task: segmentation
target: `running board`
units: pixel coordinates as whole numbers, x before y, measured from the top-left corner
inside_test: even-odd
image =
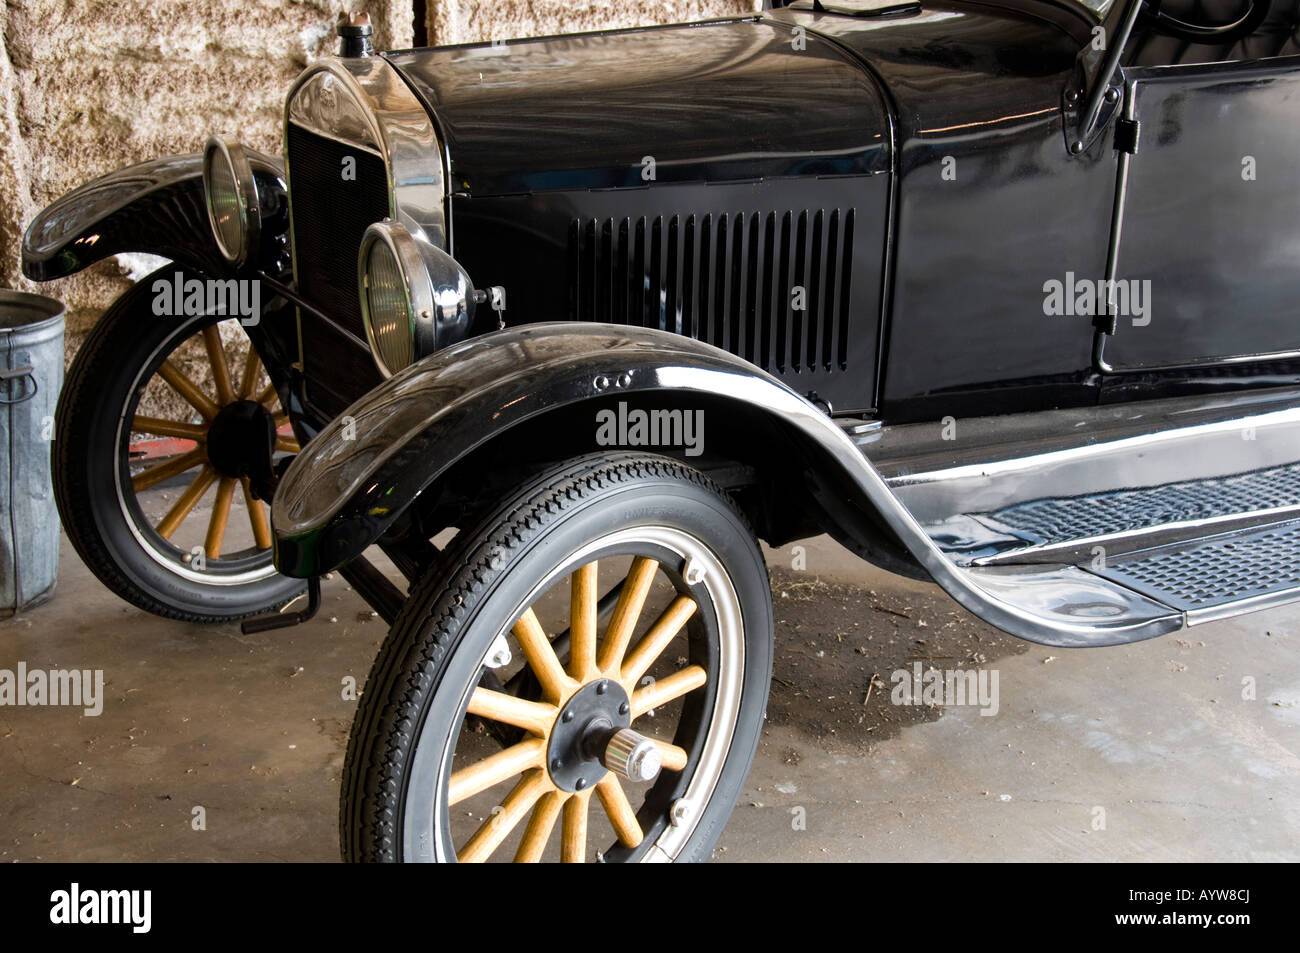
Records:
[[[1183,612],[1188,626],[1300,600],[1300,520],[1252,532],[1227,534],[1190,547],[1162,547],[1093,570],[1095,574]]]
[[[1036,562],[1077,562],[1101,556],[1112,556],[1300,518],[1300,463],[1229,477],[1177,482],[1151,487],[1024,501],[990,513],[963,514],[927,525],[927,532],[961,562],[976,565]]]
[[[967,586],[1007,612],[1006,624],[990,617],[981,601],[967,607],[1009,631],[1035,631],[1032,640],[1061,647],[1120,644],[1157,636],[1189,626],[1300,600],[1300,395],[1290,391],[1097,408],[955,422],[955,439],[939,435],[939,424],[888,428],[856,442],[933,547],[926,568],[954,595]]]
[[[1231,533],[1198,542],[1140,552],[1113,562],[1084,565],[1027,564],[957,569],[966,580],[994,602],[1020,610],[1022,616],[1046,625],[1051,634],[1027,636],[1032,641],[1063,648],[1108,646],[1139,641],[1193,626],[1300,601],[1300,519],[1255,531]]]

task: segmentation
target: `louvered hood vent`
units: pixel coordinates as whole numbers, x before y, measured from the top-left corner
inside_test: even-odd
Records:
[[[787,211],[574,220],[569,230],[570,300],[576,320],[641,326],[675,332],[718,346],[771,372],[783,375],[834,375],[848,371],[850,298],[854,232],[854,209],[807,209]]]

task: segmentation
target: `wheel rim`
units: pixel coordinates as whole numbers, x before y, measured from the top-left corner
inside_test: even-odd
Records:
[[[588,823],[594,815],[615,840],[599,859],[655,861],[674,859],[696,828],[721,773],[736,725],[744,658],[741,613],[734,587],[719,559],[698,538],[677,529],[655,526],[611,534],[586,546],[534,589],[512,625],[498,633],[481,664],[485,667],[504,637],[521,653],[522,668],[536,677],[540,698],[520,698],[478,684],[467,690],[458,726],[451,733],[439,785],[445,852],[463,862],[505,859],[501,846],[513,840],[515,862],[537,862],[549,851],[565,862],[582,862],[594,854],[589,844],[600,836]],[[603,680],[612,683],[628,702],[627,723],[656,743],[664,769],[648,789],[641,791],[597,763],[584,788],[565,790],[553,765],[554,743],[563,715],[581,695]],[[519,741],[486,758],[453,766],[453,757],[474,718],[524,732]],[[568,576],[569,627],[567,647],[551,640],[535,609],[540,596]],[[508,792],[468,837],[453,835],[447,817],[476,796],[481,802],[498,784],[503,792]],[[606,626],[597,625],[599,564],[630,559]],[[677,704],[681,709],[675,728],[650,727],[647,717]],[[671,674],[650,681],[646,672],[674,665],[669,648],[685,644],[688,654]],[[657,588],[666,604],[661,611],[648,610]]]
[[[115,471],[118,501],[129,528],[143,550],[168,571],[199,584],[242,585],[274,576],[271,530],[265,502],[254,499],[248,479],[219,471],[210,458],[207,447],[214,423],[223,412],[241,403],[263,407],[276,423],[276,454],[298,453],[297,439],[285,433],[288,418],[251,341],[235,377],[217,321],[164,342],[144,364],[129,392],[115,443],[118,459]],[[142,398],[150,387],[165,387],[181,397],[192,414],[185,420],[149,416],[136,413]],[[206,392],[173,359],[189,341],[198,339],[216,391]],[[148,515],[139,496],[179,476],[189,479],[174,502],[160,517]],[[131,460],[131,443],[142,437],[164,437],[179,442],[178,451],[164,460],[143,462]],[[242,495],[250,536],[250,544],[232,551],[228,538],[235,495]],[[191,549],[176,544],[176,538],[193,533],[203,520],[201,537]],[[212,512],[205,517],[195,512],[211,492]],[[205,562],[201,570],[192,565],[192,549],[201,550]]]

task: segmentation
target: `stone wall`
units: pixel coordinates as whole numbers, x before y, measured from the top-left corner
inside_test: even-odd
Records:
[[[475,0],[429,0],[427,11],[428,34],[431,43],[479,42],[528,36],[540,36],[594,30],[680,22],[751,12],[763,4],[750,0],[574,0],[504,0],[500,2],[479,2]]]
[[[745,12],[762,5],[754,0],[659,0],[653,3],[630,0],[425,0],[290,0],[0,0],[0,261],[0,284],[57,296],[67,304],[70,353],[106,306],[137,274],[142,264],[126,259],[106,261],[73,278],[38,286],[20,277],[18,256],[22,230],[43,205],[96,175],[163,154],[198,151],[211,131],[235,135],[262,151],[279,153],[282,96],[308,62],[335,49],[334,24],[343,8],[363,7],[371,16],[380,48],[406,48],[427,37],[428,43],[452,43],[679,21]],[[423,29],[416,30],[417,9],[425,14]]]

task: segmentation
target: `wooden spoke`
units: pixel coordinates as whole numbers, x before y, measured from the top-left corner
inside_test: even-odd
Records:
[[[540,685],[542,699],[522,698],[500,688],[474,687],[468,705],[468,714],[527,732],[524,740],[451,774],[447,802],[452,806],[513,778],[511,791],[458,852],[460,861],[487,861],[526,820],[514,857],[516,862],[539,862],[546,853],[557,823],[560,828],[560,858],[567,863],[585,863],[593,795],[622,846],[637,848],[647,837],[637,817],[633,798],[614,773],[605,773],[595,785],[571,794],[559,789],[549,774],[548,750],[561,709],[579,688],[601,679],[615,678],[628,690],[633,720],[707,685],[708,673],[701,665],[690,665],[638,690],[636,683],[650,670],[700,607],[691,596],[678,595],[633,646],[633,640],[660,563],[647,557],[635,557],[619,589],[617,603],[602,642],[599,631],[598,564],[595,560],[574,570],[570,577],[569,631],[553,644],[533,608],[526,609],[511,629],[529,668]],[[683,772],[691,759],[688,751],[674,743],[652,739],[660,754],[664,771]]]
[[[272,545],[272,537],[268,519],[262,502],[253,497],[250,482],[246,477],[241,480],[246,507],[256,546],[261,550],[269,549]]]
[[[463,862],[485,862],[502,842],[551,786],[545,771],[533,769],[527,772],[513,789],[500,806],[458,853],[458,861]]]
[[[529,822],[526,827],[514,859],[518,863],[536,863],[540,861],[556,821],[566,798],[558,791],[552,790],[542,796],[533,809]]]
[[[524,653],[548,700],[554,704],[559,704],[576,686],[565,672],[541,625],[531,607],[521,617],[513,628],[513,633],[518,640]]]
[[[596,784],[596,794],[620,842],[626,847],[634,848],[640,845],[644,836],[633,809],[626,796],[617,777],[613,773],[608,773]]]
[[[546,741],[540,738],[532,738],[501,751],[453,774],[449,782],[449,804],[454,805],[530,768],[541,767],[545,759]]]
[[[684,769],[689,759],[689,754],[684,748],[656,739],[652,739],[660,751],[662,760],[662,766],[664,770],[676,772]]]
[[[183,473],[206,461],[206,454],[200,447],[175,457],[144,470],[132,477],[132,489],[138,493],[166,480]]]
[[[275,450],[279,452],[298,453],[301,449],[299,443],[295,438],[286,436],[277,436],[274,445]]]
[[[191,440],[201,443],[206,442],[207,430],[205,426],[186,423],[140,415],[133,417],[132,432]]]
[[[598,663],[601,670],[614,676],[623,662],[624,655],[642,611],[649,590],[659,566],[657,561],[644,557],[636,557],[631,566],[605,634]]]
[[[235,392],[232,385],[231,376],[218,326],[212,325],[203,329],[202,334],[210,364],[219,402],[223,407],[235,401]]]
[[[157,373],[210,423],[220,411],[219,407],[196,385],[168,359],[163,362],[158,369]]]
[[[222,476],[218,484],[216,496],[205,541],[205,551],[208,559],[216,559],[220,556],[229,519],[230,510],[236,485],[236,479]]]
[[[558,711],[554,706],[542,704],[499,692],[479,687],[472,694],[468,708],[469,713],[517,727],[539,735],[546,735],[550,730]]]
[[[598,580],[598,563],[594,561],[581,567],[572,574],[571,581],[570,625],[570,659],[569,674],[583,683],[596,678],[600,675],[596,667]]]
[[[267,385],[254,399],[257,403],[262,404],[270,409],[278,402],[278,393],[273,382]]]
[[[253,390],[259,378],[261,369],[261,362],[255,347],[249,341],[249,346],[240,378],[240,385],[237,396],[239,400],[247,400],[252,396]]]
[[[282,413],[274,416],[274,424],[277,431],[289,424],[290,422],[289,418],[287,414]]]
[[[198,475],[182,494],[157,527],[157,531],[164,539],[170,539],[216,478],[216,472],[211,466],[205,465]]]
[[[638,680],[650,667],[697,609],[697,605],[693,599],[679,595],[660,617],[633,650],[622,666],[620,679],[630,693]]]
[[[631,718],[635,719],[648,712],[707,684],[707,672],[701,667],[697,665],[685,668],[650,685],[634,690],[631,699]]]
[[[561,860],[566,863],[585,863],[586,851],[588,809],[591,789],[570,796],[564,804],[561,837]]]

